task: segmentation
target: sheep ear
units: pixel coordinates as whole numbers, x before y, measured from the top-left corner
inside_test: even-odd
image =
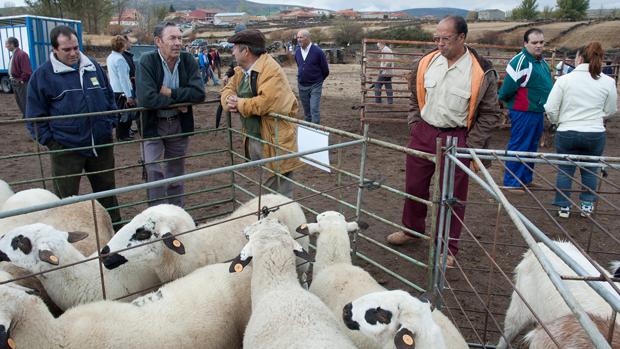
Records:
[[[67,241],[70,243],[74,243],[82,240],[88,237],[89,235],[88,233],[84,232],[68,232],[68,237]]]
[[[318,223],[305,223],[301,225],[296,229],[297,234],[298,233],[304,235],[310,235],[315,233],[319,231],[319,227]]]
[[[185,248],[182,242],[174,237],[174,235],[168,232],[168,233],[163,234],[163,241],[166,247],[181,255],[185,254]]]
[[[312,258],[306,250],[304,250],[302,246],[296,241],[294,241],[294,244],[293,251],[296,256],[305,260],[312,263],[314,262],[314,258]]]
[[[389,324],[392,319],[392,312],[387,310],[382,309],[380,306],[376,308],[372,308],[367,310],[365,314],[365,321],[372,325],[376,325],[377,323],[384,324]]]
[[[247,265],[251,262],[252,258],[251,256],[248,257],[244,259],[241,255],[239,255],[233,259],[229,267],[229,272],[232,273],[239,273],[243,271]]]
[[[396,334],[394,338],[394,343],[397,349],[415,349],[415,342],[413,333],[408,329],[402,326]]]
[[[39,250],[39,258],[40,260],[48,263],[54,265],[58,265],[59,263],[59,258],[50,251],[48,250]]]
[[[11,262],[10,258],[4,253],[5,252],[0,251],[0,262],[4,261],[5,262]]]
[[[29,238],[22,235],[20,235],[12,239],[11,245],[14,250],[19,248],[24,254],[29,254],[32,250],[32,244]]]

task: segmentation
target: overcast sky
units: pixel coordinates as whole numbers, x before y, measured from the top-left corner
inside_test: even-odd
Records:
[[[454,7],[468,9],[487,9],[496,8],[504,10],[512,9],[520,4],[521,0],[466,0],[462,1],[434,0],[422,0],[414,2],[410,0],[250,0],[256,2],[263,3],[282,4],[299,5],[336,10],[351,8],[361,11],[393,11],[412,8],[431,7]],[[620,8],[620,0],[590,0],[590,9],[609,8]],[[540,10],[545,6],[555,6],[557,0],[538,0]],[[0,4],[3,8],[7,2],[14,5],[24,5],[24,0],[0,0]]]
[[[362,11],[393,11],[412,8],[435,7],[452,7],[468,9],[487,9],[496,8],[504,10],[508,10],[517,6],[522,2],[519,0],[466,0],[462,1],[434,0],[422,0],[413,2],[409,0],[301,0],[297,1],[293,0],[251,0],[260,3],[285,4],[303,4],[306,6],[336,10],[351,8]],[[590,0],[590,9],[599,9],[601,5],[605,8],[620,8],[620,0]],[[557,0],[538,0],[540,10],[545,6],[555,6]]]

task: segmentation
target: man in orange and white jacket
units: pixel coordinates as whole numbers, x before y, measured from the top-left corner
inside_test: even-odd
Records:
[[[483,148],[487,145],[491,132],[498,124],[500,113],[497,95],[497,74],[488,60],[482,58],[471,48],[465,45],[467,33],[467,23],[461,16],[447,16],[438,25],[433,39],[437,44],[437,49],[426,55],[414,66],[409,84],[412,92],[408,121],[411,139],[407,147],[429,153],[435,153],[436,138],[441,138],[444,145],[448,136],[458,137],[458,147]],[[429,200],[429,185],[435,169],[435,164],[429,160],[408,155],[406,161],[406,193]],[[403,212],[402,225],[420,234],[425,232],[426,205],[406,198]],[[447,258],[447,266],[454,265],[454,257],[458,251],[458,242],[462,226],[460,222],[464,217],[464,206],[458,205],[451,210],[460,218],[452,217],[450,228],[450,239],[448,243],[450,254]],[[455,176],[454,195],[461,202],[467,201],[468,176],[457,168]],[[415,240],[414,236],[404,231],[399,231],[388,235],[387,242],[396,245],[402,245]],[[468,165],[468,160],[461,161]]]

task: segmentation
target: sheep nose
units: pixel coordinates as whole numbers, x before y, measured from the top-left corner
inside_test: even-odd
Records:
[[[103,258],[103,263],[106,268],[107,269],[111,270],[116,268],[123,264],[125,264],[128,260],[124,257],[121,255],[117,253],[110,254],[110,248],[106,245],[101,251],[101,254],[108,254],[109,255]]]

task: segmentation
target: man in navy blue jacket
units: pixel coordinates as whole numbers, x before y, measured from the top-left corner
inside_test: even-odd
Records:
[[[298,66],[298,89],[305,116],[305,121],[312,122],[318,124],[320,123],[320,101],[323,82],[329,74],[329,67],[324,53],[318,45],[313,45],[311,41],[310,34],[307,30],[300,30],[297,34],[297,38],[299,46],[295,54],[295,59]]]
[[[57,26],[49,33],[53,50],[48,61],[39,67],[32,75],[28,85],[26,112],[26,118],[34,119],[41,117],[116,110],[114,94],[106,75],[96,62],[80,52],[77,34],[72,28],[65,26]],[[115,189],[114,160],[114,152],[112,144],[112,129],[116,121],[116,115],[101,115],[89,117],[72,118],[28,123],[27,127],[33,138],[52,151],[80,148],[74,151],[55,152],[50,154],[51,160],[52,176],[70,176],[65,178],[54,179],[54,191],[61,198],[79,194],[80,179],[84,170],[94,192]],[[115,195],[98,199],[102,205],[107,208],[118,206]],[[117,208],[109,211],[113,222],[122,220]],[[111,145],[98,147],[105,144]]]

